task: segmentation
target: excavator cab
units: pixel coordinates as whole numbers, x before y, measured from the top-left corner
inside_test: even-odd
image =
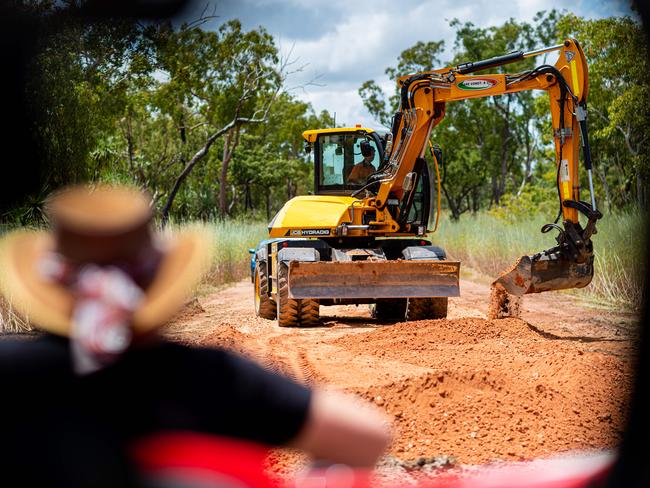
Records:
[[[303,135],[314,155],[314,195],[350,195],[364,186],[369,176],[377,172],[384,155],[384,149],[381,137],[372,129],[357,127],[353,128],[322,129],[305,131]]]

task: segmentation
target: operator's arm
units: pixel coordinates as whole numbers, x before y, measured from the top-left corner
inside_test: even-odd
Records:
[[[373,407],[353,397],[335,392],[320,389],[313,392],[308,416],[304,426],[296,438],[289,445],[306,451],[317,459],[335,463],[343,463],[353,466],[372,467],[386,450],[391,440],[391,431],[388,418]]]

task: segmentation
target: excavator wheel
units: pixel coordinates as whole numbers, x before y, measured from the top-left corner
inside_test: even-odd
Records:
[[[405,320],[406,306],[407,299],[378,299],[370,308],[372,317],[381,322],[397,322]]]
[[[300,301],[295,299],[290,299],[288,295],[288,267],[284,264],[280,264],[278,270],[277,315],[278,325],[281,327],[296,327],[299,323]]]
[[[319,325],[319,301],[312,299],[303,299],[299,300],[300,304],[300,326],[315,326]]]
[[[259,266],[256,265],[254,279],[254,299],[256,315],[265,319],[274,320],[277,314],[276,303],[268,297],[268,279],[266,273],[261,271]]]
[[[410,298],[407,300],[406,315],[406,321],[412,321],[430,319],[435,319],[446,318],[448,305],[448,297],[433,297],[431,298]]]
[[[318,300],[310,299],[293,299],[289,298],[288,287],[288,267],[284,264],[280,264],[278,271],[277,315],[278,325],[282,327],[315,326],[319,324],[319,304]]]

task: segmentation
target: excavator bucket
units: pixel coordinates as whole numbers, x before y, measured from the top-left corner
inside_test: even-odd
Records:
[[[426,260],[417,260],[411,261],[402,260],[398,261],[358,261],[336,262],[304,262],[294,261],[290,262],[288,280],[290,297],[298,299],[303,298],[323,299],[328,298],[349,299],[427,297],[449,297],[459,296],[459,280],[460,262],[454,261]]]
[[[564,258],[560,255],[545,255],[538,257],[522,256],[514,266],[502,274],[493,282],[493,286],[499,285],[512,295],[521,296],[525,294],[564,289],[585,287],[591,282],[593,275],[593,255],[583,263],[576,263]]]

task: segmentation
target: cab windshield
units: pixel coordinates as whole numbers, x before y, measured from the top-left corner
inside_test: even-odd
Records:
[[[319,167],[318,184],[320,191],[341,191],[358,189],[366,183],[368,177],[375,172],[379,166],[379,152],[374,141],[363,135],[351,133],[349,134],[335,134],[331,135],[325,134],[319,136]]]

